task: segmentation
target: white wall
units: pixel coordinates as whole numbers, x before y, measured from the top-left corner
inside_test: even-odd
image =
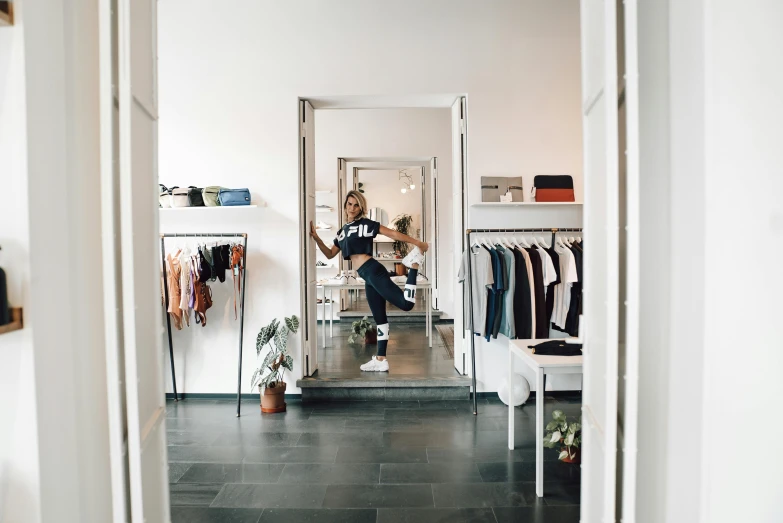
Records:
[[[169,0],[159,3],[160,177],[166,184],[248,186],[270,203],[267,209],[247,219],[237,218],[254,237],[249,255],[256,261],[247,291],[257,305],[248,307],[246,352],[252,351],[256,331],[274,316],[299,312],[299,295],[289,291],[298,285],[298,201],[297,98],[325,96],[466,93],[468,98],[470,199],[480,201],[480,175],[523,174],[529,181],[534,173],[570,173],[581,177],[581,144],[578,1],[568,0],[550,2],[503,0],[487,4],[464,0],[433,0],[425,7],[413,0],[394,2],[348,0],[328,3],[311,0],[285,2],[238,0],[214,10],[208,1]],[[479,369],[481,390],[495,390],[503,365],[500,345],[495,358]],[[191,382],[191,392],[232,392],[233,380],[206,378]],[[354,28],[350,34],[333,29],[344,25]],[[418,78],[417,84],[399,82],[399,78]],[[416,38],[400,38],[400,27]],[[298,374],[286,379],[292,385]],[[301,357],[298,345],[293,356]]]
[[[5,195],[0,210],[0,265],[6,272],[10,303],[29,312],[29,290],[30,282],[26,135],[24,33],[22,6],[17,3],[15,11],[15,25],[10,28],[0,28],[0,181]],[[4,420],[0,426],[0,522],[40,522],[39,499],[38,440],[32,334],[28,318],[24,330],[0,335],[0,419]]]

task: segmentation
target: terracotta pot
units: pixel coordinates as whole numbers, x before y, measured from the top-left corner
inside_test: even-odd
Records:
[[[365,340],[365,344],[369,345],[377,343],[377,329],[374,328],[367,331],[366,331],[364,339]]]
[[[398,276],[402,276],[407,275],[407,268],[401,263],[395,263],[394,268],[395,266],[395,271]]]
[[[580,450],[581,449],[577,448],[571,451],[572,458],[567,456],[560,461],[567,463],[581,463],[580,456]],[[565,447],[561,447],[561,452],[569,450]]]
[[[284,412],[286,409],[286,404],[284,400],[284,396],[286,389],[286,382],[277,382],[276,387],[265,387],[261,393],[261,409],[262,413],[271,413]]]

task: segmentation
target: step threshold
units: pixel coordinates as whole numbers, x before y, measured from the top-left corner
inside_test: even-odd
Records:
[[[315,377],[299,379],[296,383],[297,387],[303,388],[428,388],[451,387],[471,387],[471,380],[468,376],[414,377],[399,376],[401,377],[375,377],[371,378],[359,377],[329,377],[323,378]]]

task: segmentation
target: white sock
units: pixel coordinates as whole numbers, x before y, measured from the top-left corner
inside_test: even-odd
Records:
[[[416,296],[415,298],[416,290],[416,285],[406,284],[404,294],[406,301],[413,302],[411,303],[416,303]]]

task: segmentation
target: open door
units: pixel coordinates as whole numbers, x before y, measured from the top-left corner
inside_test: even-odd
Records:
[[[161,329],[160,292],[160,266],[158,204],[153,192],[158,183],[157,164],[157,51],[156,0],[118,0],[118,27],[119,185],[121,249],[122,331],[124,354],[130,505],[132,521],[168,521],[170,517],[165,425],[164,354],[159,334]]]
[[[301,237],[301,280],[304,284],[301,290],[301,308],[303,351],[303,376],[312,376],[317,370],[317,294],[316,284],[317,278],[315,268],[316,258],[315,245],[309,236],[309,224],[315,221],[315,174],[314,111],[312,106],[307,100],[300,100],[299,116],[300,126],[300,208],[302,228],[300,233]]]
[[[582,496],[581,521],[615,521],[617,444],[619,289],[619,193],[616,0],[581,0],[583,132],[585,187],[584,215],[586,251],[584,266],[584,301],[583,350],[584,356]]]
[[[464,97],[459,97],[452,106],[452,166],[453,178],[452,182],[453,200],[453,232],[454,258],[452,262],[454,267],[460,267],[462,254],[466,248],[465,237],[465,231],[467,224],[467,192],[466,133],[467,129],[466,114],[466,101]],[[454,364],[457,371],[461,374],[465,375],[470,367],[468,346],[470,338],[465,331],[465,315],[462,285],[457,284],[457,291],[454,295]]]
[[[430,249],[428,253],[429,262],[428,263],[429,269],[428,276],[433,287],[432,294],[432,303],[429,305],[434,309],[438,310],[438,291],[440,283],[439,278],[439,250],[440,242],[438,220],[438,177],[437,158],[432,157],[430,168],[432,183],[430,189],[430,221],[432,232]]]

